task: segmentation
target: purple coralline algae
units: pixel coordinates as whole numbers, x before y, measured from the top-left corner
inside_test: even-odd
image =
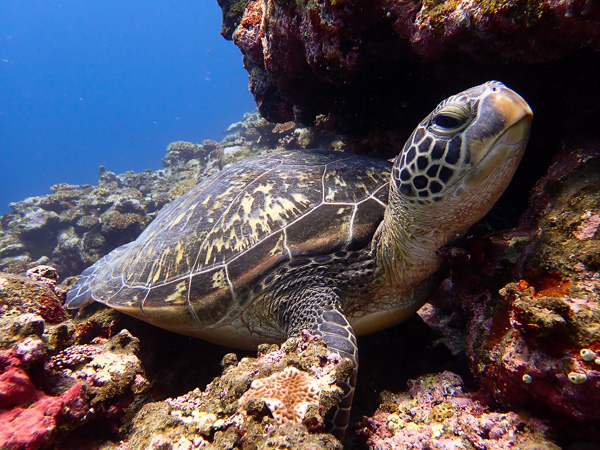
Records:
[[[514,448],[524,449],[529,448],[560,449],[546,435],[548,431],[548,426],[536,419],[526,418],[512,412],[492,412],[471,394],[465,391],[462,379],[454,373],[446,371],[441,373],[422,376],[415,380],[409,380],[407,392],[396,394],[388,392],[381,393],[382,403],[372,417],[365,418],[357,431],[367,442],[369,448],[377,449],[396,448],[420,450],[431,449],[479,449],[496,450]]]

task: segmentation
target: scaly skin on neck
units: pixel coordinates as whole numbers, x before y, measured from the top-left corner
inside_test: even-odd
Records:
[[[450,239],[438,229],[441,227],[425,219],[431,215],[425,210],[429,208],[438,209],[436,205],[424,205],[410,204],[406,200],[400,201],[400,197],[391,190],[387,210],[374,239],[373,247],[374,257],[381,274],[377,276],[382,282],[373,294],[378,300],[379,310],[359,315],[353,318],[352,325],[357,336],[363,335],[395,325],[409,318],[422,306],[435,286],[435,273],[440,267],[441,259],[435,252]]]
[[[456,236],[455,230],[444,230],[443,225],[447,224],[448,219],[431,213],[433,209],[441,209],[436,205],[425,205],[411,204],[401,197],[395,189],[391,189],[388,208],[385,213],[376,245],[376,259],[379,267],[383,269],[386,284],[400,294],[409,291],[419,282],[430,277],[439,267],[441,259],[436,253],[438,249]],[[436,219],[434,224],[430,219]]]

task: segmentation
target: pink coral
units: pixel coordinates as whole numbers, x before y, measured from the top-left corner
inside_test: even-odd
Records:
[[[483,325],[473,338],[485,346],[485,351],[473,341],[469,342],[469,354],[476,363],[483,383],[497,398],[512,404],[545,404],[551,411],[577,420],[600,421],[600,367],[592,361],[585,361],[580,354],[582,349],[600,350],[600,344],[597,340],[597,333],[600,326],[600,307],[596,302],[583,299],[560,297],[532,296],[532,289],[527,289],[527,284],[510,284],[500,292],[503,298],[495,318],[486,321],[481,314],[474,315],[472,320]],[[486,310],[479,310],[482,315]],[[584,325],[589,321],[589,328]]]
[[[56,372],[67,370],[67,369],[72,370],[85,363],[92,360],[96,356],[102,353],[100,349],[92,345],[86,345],[80,345],[69,347],[50,358],[46,365],[46,369]]]
[[[0,423],[4,426],[0,427],[0,449],[34,449],[50,443],[60,423],[71,423],[79,421],[90,410],[83,396],[83,388],[82,384],[76,384],[58,397],[49,396],[36,388],[25,371],[20,367],[21,361],[10,351],[0,353]]]
[[[600,224],[600,214],[595,214],[588,210],[581,218],[581,223],[573,233],[576,238],[580,240],[593,238],[597,231]]]

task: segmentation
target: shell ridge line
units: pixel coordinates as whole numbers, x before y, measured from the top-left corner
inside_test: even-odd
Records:
[[[154,259],[153,263],[148,273],[148,277],[147,281],[148,285],[156,285],[156,284],[160,277],[161,272],[163,268],[163,263],[166,256],[168,252],[168,247],[166,251],[161,251],[159,258]]]
[[[233,287],[233,283],[231,281],[229,277],[228,270],[228,265],[223,262],[223,266],[225,275],[225,277],[229,290],[231,297],[235,300],[236,298]]]
[[[223,323],[229,323],[243,313],[243,310],[231,317],[231,310],[224,315],[221,319],[215,322],[211,325],[205,326],[206,329],[217,329],[223,326]],[[229,292],[232,299],[235,300],[236,298],[233,288],[233,285],[229,277],[227,263],[226,265],[224,262],[216,267],[222,267],[225,275],[225,279],[228,286]],[[192,312],[194,316],[200,325],[201,325],[200,321],[196,313]],[[191,302],[188,301],[188,305],[193,312],[193,308],[191,308]],[[188,298],[191,291],[189,288],[188,293]],[[190,278],[190,287],[191,285],[191,277]]]
[[[188,277],[189,279],[188,283],[188,287],[186,295],[186,305],[188,310],[194,318],[197,323],[201,326],[201,323],[199,318],[196,312],[192,306],[190,296],[192,289],[193,272],[191,272]]]
[[[327,172],[327,165],[325,165],[323,169],[323,172],[321,176],[321,187],[322,195],[321,204],[324,204],[326,201],[325,194],[326,196],[325,180],[325,176]]]
[[[141,303],[140,301],[140,308],[143,314],[150,320],[150,317],[146,312],[144,308],[145,303],[150,293],[151,289],[152,288],[147,288],[146,293],[142,301]]]
[[[287,227],[283,227],[282,230],[284,239],[283,241],[283,245],[286,250],[288,255],[288,259],[290,260],[293,258],[291,250],[288,245],[287,238]]]
[[[180,276],[167,280],[162,283],[153,284],[153,287],[161,287],[175,282],[179,282],[192,276],[193,276],[209,272],[215,270],[215,269],[225,265],[224,263],[219,263],[219,264],[207,267],[199,270],[195,272],[186,273],[185,275]],[[138,288],[147,289],[147,286],[143,285],[139,285],[131,284],[133,285],[125,284],[126,287],[133,288]],[[232,262],[236,257],[231,259]],[[249,250],[245,250],[245,252]]]
[[[389,189],[389,182],[383,185],[379,188],[374,191],[366,200],[371,200],[371,199],[375,201],[385,208],[388,206],[386,203],[384,203],[379,199],[375,195],[384,189]]]
[[[354,235],[354,223],[356,216],[358,208],[358,205],[363,202],[361,200],[361,202],[354,204],[354,205],[351,217],[349,221],[348,231],[347,246],[352,242],[352,239]]]

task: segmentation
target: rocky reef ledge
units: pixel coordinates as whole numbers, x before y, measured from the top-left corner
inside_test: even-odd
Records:
[[[548,133],[558,123],[569,122],[581,129],[596,132],[596,123],[589,117],[597,117],[600,89],[597,80],[600,75],[600,3],[588,0],[328,0],[304,1],[270,0],[217,0],[223,11],[223,37],[232,40],[242,53],[250,81],[249,86],[262,115],[273,122],[296,120],[344,135],[354,148],[391,157],[413,128],[412,118],[426,115],[432,106],[450,94],[492,79],[500,80],[523,95],[533,107],[538,128],[545,119],[539,114],[549,114],[548,121],[542,128]]]

